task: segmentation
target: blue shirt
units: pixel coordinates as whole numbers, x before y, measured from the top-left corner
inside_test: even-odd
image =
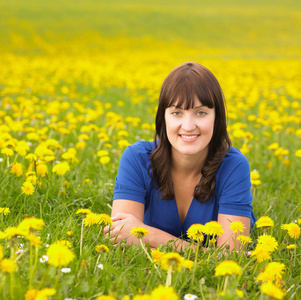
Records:
[[[186,232],[191,225],[196,223],[203,224],[213,220],[217,221],[218,213],[248,217],[251,219],[251,226],[253,226],[255,219],[252,209],[252,199],[249,164],[245,156],[237,149],[232,147],[225,157],[216,173],[216,183],[214,196],[209,198],[205,203],[201,203],[194,198],[193,199],[183,224],[181,224],[175,199],[171,200],[162,200],[160,197],[161,193],[154,186],[148,171],[150,155],[155,148],[154,142],[143,141],[139,141],[125,149],[120,160],[118,174],[116,178],[113,199],[123,199],[136,201],[145,204],[144,220],[144,224],[160,229],[177,237],[181,237],[186,238]]]

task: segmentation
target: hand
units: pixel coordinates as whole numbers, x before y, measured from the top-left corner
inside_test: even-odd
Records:
[[[128,245],[135,244],[139,244],[139,240],[135,237],[130,234],[130,231],[135,227],[142,226],[140,227],[145,227],[145,226],[142,221],[135,217],[134,215],[125,213],[118,213],[111,219],[113,220],[113,224],[111,227],[107,226],[104,229],[104,234],[108,235],[110,229],[110,241],[116,245],[122,241],[126,239]]]

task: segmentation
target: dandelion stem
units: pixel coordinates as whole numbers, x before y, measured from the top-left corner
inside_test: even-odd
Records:
[[[99,254],[94,268],[94,274],[95,274],[98,263],[100,258],[101,254]]]
[[[192,242],[190,245],[190,247],[188,256],[187,260],[188,259],[189,261],[191,253],[192,252],[193,244]]]
[[[82,251],[83,237],[84,222],[84,218],[82,221],[81,230],[80,245],[80,256],[82,256]]]
[[[31,276],[32,276],[31,279],[31,283],[32,283],[35,272],[37,267],[38,259],[38,247],[35,247],[35,257],[33,270]]]
[[[57,288],[57,286],[59,282],[60,278],[60,274],[61,272],[59,268],[58,271],[56,281],[54,287],[56,290]]]
[[[167,272],[166,287],[169,287],[171,285],[172,275],[172,265],[170,265],[168,270]]]
[[[214,251],[215,259],[215,263],[217,267],[217,254],[216,247],[215,243],[213,243]]]
[[[97,239],[98,240],[103,228],[103,226],[100,226],[100,229],[98,234]]]
[[[49,264],[48,267],[43,275],[43,276],[40,283],[39,288],[40,290],[41,288],[42,287],[47,276],[51,266]]]
[[[224,283],[223,292],[226,293],[229,280],[229,276],[227,275],[226,274],[224,281]]]
[[[21,253],[15,258],[15,262],[16,262],[30,249],[28,248]]]
[[[11,272],[10,275],[10,295],[11,299],[15,299],[14,294],[14,281],[15,283],[14,276],[14,272]]]
[[[32,287],[32,281],[33,273],[33,269],[32,265],[33,265],[32,248],[33,248],[31,242],[30,244],[30,252],[29,256],[30,260],[29,278],[29,289],[33,288]]]
[[[161,275],[156,265],[149,254],[145,248],[145,247],[141,238],[139,238],[140,244],[143,250],[146,254],[148,258],[154,266],[156,270],[157,270],[160,277],[161,277]]]
[[[199,240],[197,240],[197,244],[195,258],[195,266],[197,261],[199,249]]]

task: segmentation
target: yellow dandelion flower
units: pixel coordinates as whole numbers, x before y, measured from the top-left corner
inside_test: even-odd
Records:
[[[22,192],[26,195],[30,195],[34,194],[35,189],[34,188],[33,184],[29,182],[24,182],[21,188]]]
[[[83,188],[86,184],[91,183],[92,183],[92,180],[90,179],[84,179],[82,184]]]
[[[193,266],[194,262],[190,260],[184,260],[182,264],[183,267],[189,269],[191,272],[191,270]]]
[[[208,235],[217,236],[223,235],[224,231],[222,227],[221,224],[220,224],[216,221],[210,221],[204,225],[204,233]]]
[[[239,244],[245,245],[247,243],[251,243],[252,241],[252,239],[248,236],[243,235],[239,235],[237,238],[237,240],[241,243]]]
[[[109,152],[106,150],[100,150],[97,152],[97,156],[101,157],[105,156],[109,156]]]
[[[67,231],[66,233],[69,237],[73,236],[73,231]]]
[[[297,224],[301,225],[301,219],[300,217],[297,221]]]
[[[53,155],[49,155],[44,157],[44,161],[47,162],[54,161],[55,160],[55,156]]]
[[[27,291],[25,295],[25,300],[35,300],[38,294],[38,290],[34,289],[31,289]]]
[[[261,244],[257,244],[255,250],[251,252],[251,256],[255,256],[257,260],[258,263],[262,262],[271,258],[270,253],[270,251],[264,246],[266,245]]]
[[[65,266],[74,260],[75,256],[73,252],[67,247],[63,245],[57,244],[51,244],[48,248],[46,254],[49,258],[48,263],[53,266],[56,267],[60,267]]]
[[[272,219],[270,217],[266,216],[263,216],[259,218],[256,222],[257,223],[255,223],[258,228],[268,228],[266,229],[274,227],[274,223]]]
[[[60,245],[65,246],[69,248],[73,247],[72,246],[71,242],[67,240],[58,240],[52,244],[56,245]]]
[[[241,268],[235,261],[229,260],[223,260],[215,269],[215,276],[235,275],[237,275],[241,274],[242,269]]]
[[[301,149],[298,149],[295,153],[296,158],[297,157],[301,157]]]
[[[259,281],[275,281],[282,278],[282,274],[283,274],[285,269],[285,265],[283,263],[275,262],[272,262],[268,263],[264,271],[265,272],[260,273],[257,278],[256,280]]]
[[[88,140],[91,138],[85,133],[83,133],[78,136],[78,140]]]
[[[119,140],[118,143],[118,147],[122,149],[128,147],[130,144],[127,140],[123,139],[121,140]]]
[[[116,298],[112,296],[108,295],[102,295],[98,297],[94,300],[116,300]]]
[[[88,213],[84,219],[84,223],[85,227],[91,227],[93,225],[99,225],[101,221],[100,216],[99,214],[94,213],[90,212],[92,213]]]
[[[7,156],[8,157],[10,157],[14,155],[14,151],[10,148],[3,148],[1,151],[1,153]]]
[[[25,295],[25,300],[47,300],[49,296],[55,295],[56,294],[56,290],[52,288],[45,288],[41,290],[32,289],[28,290],[26,294]]]
[[[36,173],[34,172],[30,172],[32,171],[26,173],[26,182],[29,182],[33,184],[34,185],[36,185],[38,180],[37,179]]]
[[[108,156],[102,156],[101,158],[100,156],[99,162],[104,165],[109,163],[110,161],[110,157]]]
[[[195,240],[201,243],[202,241],[203,243],[204,237],[203,233],[204,231],[204,225],[200,224],[192,224],[187,231],[187,235],[189,239]]]
[[[75,147],[78,149],[79,149],[83,150],[86,146],[86,142],[82,141],[80,141],[76,143]]]
[[[10,259],[5,259],[1,260],[0,265],[0,269],[1,267],[2,272],[8,273],[12,273],[16,271],[17,269],[17,265],[14,260],[9,258]]]
[[[66,162],[63,162],[59,163],[52,168],[52,172],[57,174],[58,175],[63,175],[67,173],[70,169],[70,167],[68,163]]]
[[[245,228],[246,228],[244,224],[243,223],[239,221],[234,221],[236,222],[231,222],[230,227],[231,230],[235,232],[233,233],[241,232],[239,233],[243,233]]]
[[[268,147],[269,150],[275,150],[279,148],[279,143],[275,142],[275,143],[270,144]]]
[[[297,245],[295,244],[291,244],[286,247],[286,248],[290,250],[293,250],[297,248]]]
[[[25,159],[29,160],[31,162],[39,160],[38,159],[37,155],[33,153],[30,153],[26,155]]]
[[[253,180],[258,180],[260,177],[260,175],[257,170],[253,170],[253,172],[252,170],[250,174],[251,178],[251,182]]]
[[[4,253],[2,245],[0,243],[0,261],[3,259],[4,255]]]
[[[132,300],[152,300],[151,296],[148,294],[139,295],[141,294],[137,295],[135,295]]]
[[[101,244],[103,245],[97,245],[95,248],[96,252],[102,252],[100,251],[105,252],[109,252],[109,248],[105,245]]]
[[[168,271],[171,266],[172,270],[176,270],[181,271],[181,267],[183,263],[184,260],[182,256],[179,254],[175,252],[171,252],[164,254],[161,259],[161,266],[164,270]]]
[[[240,298],[244,298],[244,296],[245,296],[243,291],[236,288],[235,290],[238,297]]]
[[[153,259],[153,261],[157,264],[159,263],[161,259],[164,254],[165,253],[157,249],[155,250],[151,250],[151,255]]]
[[[76,212],[76,214],[81,214],[86,215],[92,213],[91,210],[87,209],[78,209]]]
[[[131,232],[130,230],[130,234],[131,234],[138,238],[138,239],[142,239],[145,235],[150,233],[146,228],[140,227],[134,227],[136,228],[132,228]]]
[[[265,246],[267,250],[271,252],[275,251],[278,247],[278,243],[275,238],[269,235],[262,235],[257,238],[258,244],[261,244]]]
[[[295,239],[299,238],[300,234],[300,228],[297,224],[293,223],[288,223],[290,224],[283,224],[281,225],[281,229],[282,229],[286,230],[291,238]]]
[[[47,165],[43,163],[39,163],[36,168],[36,170],[37,174],[41,176],[41,177],[45,177],[48,172],[48,167]]]
[[[52,296],[56,294],[56,289],[52,288],[45,288],[43,289],[39,291],[38,290],[37,298],[34,300],[47,300],[49,296]]]
[[[10,239],[14,237],[22,236],[26,236],[28,233],[28,231],[18,227],[7,227],[4,232],[1,238],[3,239],[5,238]]]
[[[10,209],[6,207],[2,208],[0,206],[0,213],[3,213],[1,214],[6,215],[10,213]]]
[[[106,214],[102,213],[100,215],[99,213],[100,223],[98,223],[102,226],[105,226],[110,225],[110,227],[113,223],[113,222],[110,216]]]
[[[30,234],[26,236],[26,238],[29,242],[30,240],[30,244],[35,247],[40,248],[41,248],[42,242],[40,237],[35,235],[36,234]]]
[[[40,231],[44,227],[45,223],[42,219],[40,219],[33,217],[28,217],[30,218],[26,218],[19,223],[18,228],[29,231],[30,230],[35,230]]]
[[[159,285],[158,287],[153,290],[150,296],[151,299],[156,300],[166,300],[164,299],[173,300],[177,300],[179,299],[173,287],[166,287],[162,285]]]
[[[23,173],[23,165],[20,163],[13,163],[11,169],[11,173],[18,175],[16,176],[18,177],[22,175]]]
[[[279,288],[271,282],[270,281],[266,283],[264,283],[262,284],[260,289],[262,293],[263,293],[273,298],[277,299],[281,299],[285,296],[285,292]]]

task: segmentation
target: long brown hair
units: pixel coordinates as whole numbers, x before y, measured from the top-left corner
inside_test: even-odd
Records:
[[[167,200],[174,199],[174,193],[171,174],[171,147],[166,133],[165,110],[172,105],[189,109],[194,107],[194,103],[196,98],[205,106],[215,109],[215,118],[213,135],[209,145],[208,153],[203,168],[201,169],[202,179],[195,188],[194,197],[202,203],[206,202],[210,196],[213,196],[216,182],[215,174],[220,165],[222,160],[231,147],[231,142],[227,130],[225,104],[224,96],[221,88],[215,76],[205,67],[197,63],[191,62],[187,62],[172,70],[170,74],[165,79],[161,88],[156,119],[155,144],[156,148],[150,157],[150,161],[151,175],[153,183],[160,191],[162,199]]]

